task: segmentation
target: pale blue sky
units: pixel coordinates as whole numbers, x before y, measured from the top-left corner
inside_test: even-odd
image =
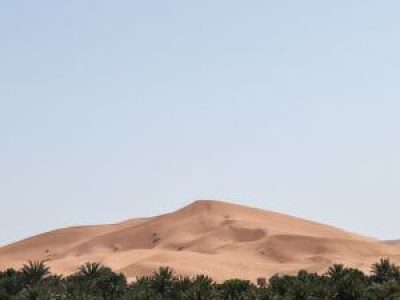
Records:
[[[176,209],[197,198],[229,199],[236,202],[304,217],[380,238],[400,238],[400,138],[400,3],[395,1],[73,1],[9,1],[0,3],[0,245],[37,233],[70,225],[114,222],[138,216],[149,216]]]

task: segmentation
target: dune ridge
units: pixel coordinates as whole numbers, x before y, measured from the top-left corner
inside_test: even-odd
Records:
[[[236,277],[254,280],[260,276],[268,276],[278,273],[295,273],[301,269],[323,273],[332,263],[341,263],[367,271],[372,263],[383,257],[388,257],[400,263],[400,248],[395,246],[383,243],[375,239],[352,233],[330,226],[282,214],[220,201],[200,200],[174,212],[146,219],[134,219],[111,225],[83,226],[60,229],[29,238],[0,248],[0,269],[11,267],[19,268],[26,260],[46,260],[54,273],[67,274],[75,271],[80,264],[90,261],[103,263],[131,278],[138,276],[151,274],[158,266],[170,266],[180,275],[208,274],[218,281]]]

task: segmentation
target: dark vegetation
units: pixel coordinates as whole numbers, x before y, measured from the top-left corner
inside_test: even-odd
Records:
[[[334,265],[324,274],[320,275],[301,270],[296,276],[276,275],[270,278],[264,286],[258,286],[248,281],[239,279],[232,279],[220,284],[215,283],[211,278],[201,275],[192,278],[176,276],[170,268],[162,267],[150,277],[140,277],[132,283],[128,283],[124,275],[114,272],[108,267],[95,263],[88,263],[80,267],[75,274],[64,277],[51,274],[49,269],[44,262],[29,262],[19,270],[9,269],[0,271],[0,300],[59,300],[63,299],[80,300],[99,300],[108,299],[131,300],[165,300],[180,299],[195,300],[250,299],[281,300],[292,299],[297,300],[308,299],[338,299],[342,300],[363,299],[386,299],[400,299],[400,268],[387,259],[383,259],[372,266],[371,274],[367,275],[357,269],[347,268],[342,265]]]

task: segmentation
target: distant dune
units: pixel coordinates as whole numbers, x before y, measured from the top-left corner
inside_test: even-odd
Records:
[[[386,240],[388,241],[384,241],[384,243],[391,245],[399,246],[400,248],[400,240]]]
[[[329,226],[273,212],[217,201],[200,200],[193,203],[175,212],[146,219],[135,219],[117,224],[68,228],[54,231],[29,238],[0,248],[0,269],[19,266],[28,260],[46,260],[52,271],[61,274],[67,274],[75,271],[78,266],[88,261],[104,263],[132,278],[139,275],[148,275],[160,266],[171,266],[178,274],[189,275],[204,273],[210,275],[217,280],[221,280],[237,277],[253,280],[260,276],[269,276],[276,273],[295,273],[300,269],[322,272],[333,263],[341,263],[367,271],[372,263],[383,257],[389,257],[400,263],[400,248],[374,239],[351,233]]]

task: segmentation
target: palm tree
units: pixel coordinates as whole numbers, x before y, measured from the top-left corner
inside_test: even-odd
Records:
[[[199,275],[194,278],[193,278],[191,286],[187,291],[183,294],[182,299],[189,300],[205,300],[216,299],[218,292],[216,289],[216,285],[212,279],[207,276],[203,275]]]
[[[357,269],[349,268],[345,268],[341,277],[334,283],[333,287],[336,293],[338,299],[360,299],[366,288],[367,284],[367,279],[364,273]]]
[[[336,281],[343,276],[345,269],[344,265],[342,264],[335,264],[331,266],[330,266],[326,274],[329,277],[333,280]]]
[[[393,281],[387,281],[389,282],[377,283],[373,283],[365,290],[364,295],[365,300],[391,300],[400,299],[400,285]]]
[[[400,280],[400,271],[399,267],[394,264],[388,258],[386,259],[380,259],[380,261],[372,265],[372,279],[376,282],[381,283],[386,281],[395,280]]]
[[[23,289],[19,294],[17,299],[26,300],[35,300],[39,299],[40,293],[40,287],[37,285],[33,286],[29,286]]]
[[[240,299],[244,297],[246,296],[244,295],[253,295],[255,288],[255,287],[251,282],[247,280],[237,279],[230,279],[223,282],[220,286],[219,284],[219,288],[224,299]]]
[[[156,271],[150,281],[150,284],[151,288],[158,292],[162,297],[164,297],[171,293],[174,287],[174,284],[177,279],[175,277],[172,269],[168,267],[160,267],[158,271]]]
[[[99,263],[93,262],[95,263],[86,262],[88,263],[86,263],[78,268],[78,275],[83,276],[87,278],[96,278],[102,275],[107,269],[108,272],[108,268]]]
[[[95,293],[100,293],[106,299],[112,298],[118,294],[122,294],[127,285],[126,278],[123,274],[114,273],[112,269],[99,263],[90,263],[88,262],[78,268],[78,272],[70,277],[71,280],[76,280],[81,281],[81,284],[83,284],[86,291],[91,291]]]
[[[49,275],[50,271],[49,267],[47,267],[43,261],[29,261],[28,264],[24,264],[21,270],[24,279],[27,284],[35,284],[39,282]]]
[[[10,294],[11,295],[16,295],[25,285],[25,280],[24,280],[22,272],[9,268],[1,272],[0,279],[0,299],[7,299],[9,298],[4,295]]]

